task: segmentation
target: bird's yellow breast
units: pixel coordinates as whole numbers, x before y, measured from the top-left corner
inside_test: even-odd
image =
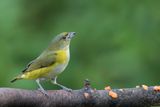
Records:
[[[67,54],[67,50],[59,50],[61,51],[57,51],[56,54],[56,61],[59,63],[65,63],[67,60],[69,56]]]

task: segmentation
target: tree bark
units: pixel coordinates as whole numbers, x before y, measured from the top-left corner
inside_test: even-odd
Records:
[[[156,90],[155,91],[155,87],[147,87],[147,89],[145,89],[141,87],[136,88],[120,89],[114,89],[111,91],[117,93],[118,96],[115,98],[109,95],[109,91],[107,90],[95,90],[91,88],[89,84],[85,84],[85,88],[78,90],[74,90],[70,92],[68,92],[64,90],[47,90],[48,96],[44,94],[37,90],[26,90],[22,89],[4,88],[0,88],[0,107],[148,107],[156,105],[160,105],[160,92]]]

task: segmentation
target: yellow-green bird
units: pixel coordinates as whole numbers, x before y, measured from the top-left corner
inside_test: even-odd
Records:
[[[46,93],[42,86],[41,87],[40,81],[45,80],[50,80],[53,84],[57,85],[66,90],[70,90],[69,89],[62,85],[57,83],[56,80],[58,75],[64,71],[64,70],[67,66],[70,59],[70,49],[69,51],[70,43],[71,39],[75,36],[75,32],[65,32],[58,34],[52,41],[50,45],[41,53],[39,57],[38,57],[34,60],[30,62],[22,72],[23,73],[14,78],[11,82],[13,82],[17,80],[24,79],[36,80],[37,83],[41,91],[46,94]]]

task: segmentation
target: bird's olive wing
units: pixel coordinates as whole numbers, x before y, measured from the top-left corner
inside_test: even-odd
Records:
[[[30,62],[22,72],[24,73],[25,72],[33,71],[34,70],[47,67],[55,63],[56,61],[56,53],[51,53],[49,54],[43,55],[34,60]]]
[[[26,72],[26,71],[29,67],[34,61],[34,60],[30,62],[29,62],[25,68],[25,69],[22,70],[23,73]]]

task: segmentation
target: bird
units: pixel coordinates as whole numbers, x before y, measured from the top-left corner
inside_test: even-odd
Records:
[[[77,33],[73,32],[63,32],[59,34],[58,34],[52,41],[49,45],[37,58],[33,60],[26,66],[24,70],[22,70],[21,74],[12,79],[11,82],[12,83],[18,80],[24,79],[29,80],[35,80],[39,87],[39,90],[43,93],[47,95],[47,94],[44,88],[42,87],[41,82],[41,81],[45,80],[49,80],[52,83],[60,87],[65,90],[70,91],[72,90],[58,83],[57,82],[57,77],[64,71],[68,64],[70,59],[70,43],[72,39],[75,35]]]

